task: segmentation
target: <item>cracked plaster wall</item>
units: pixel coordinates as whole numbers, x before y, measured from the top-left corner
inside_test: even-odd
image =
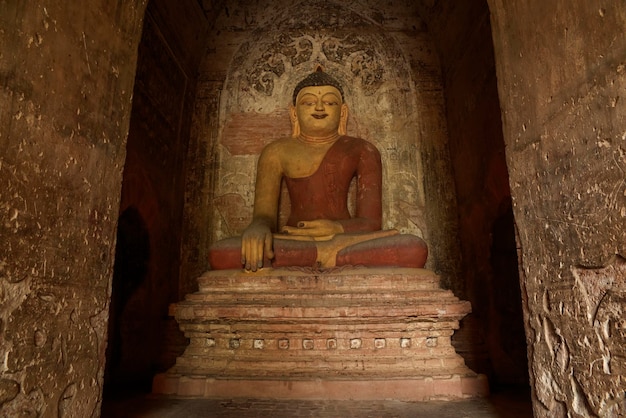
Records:
[[[114,254],[115,235],[138,43],[141,30],[145,0],[119,2],[0,1],[0,210],[2,222],[0,228],[0,416],[84,417],[99,416],[104,366],[109,293]]]
[[[489,0],[490,5],[506,151],[515,216],[519,234],[522,287],[525,303],[525,321],[536,417],[617,417],[626,415],[624,360],[626,356],[624,322],[626,291],[626,103],[623,96],[626,89],[626,7],[623,2],[553,1],[515,1]]]

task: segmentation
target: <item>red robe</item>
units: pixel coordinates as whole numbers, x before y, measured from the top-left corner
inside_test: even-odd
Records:
[[[382,166],[379,152],[371,143],[359,138],[343,136],[330,147],[315,173],[307,177],[299,178],[284,177],[289,193],[291,204],[291,212],[286,225],[297,227],[299,221],[326,219],[341,222],[345,233],[355,233],[381,230],[382,220]],[[337,254],[336,265],[396,266],[401,267],[424,267],[427,255],[427,246],[421,238],[411,235],[397,235],[377,239],[346,247]],[[270,264],[274,267],[286,267],[291,266],[314,267],[317,259],[317,250],[314,242],[274,239],[274,249],[275,257]],[[241,237],[233,237],[218,242],[209,250],[209,261],[213,270],[230,269],[241,269]],[[357,183],[355,216],[351,217],[347,206],[350,183],[356,175]],[[269,266],[270,261],[265,259],[264,266]]]
[[[341,222],[345,233],[375,231],[381,229],[382,217],[381,189],[382,185],[382,166],[379,152],[373,145],[363,139],[343,136],[330,147],[315,173],[310,176],[302,178],[285,178],[291,202],[291,212],[287,222],[289,226],[297,226],[298,222],[320,219],[326,219]],[[355,176],[357,180],[356,213],[353,219],[350,214],[347,206],[350,183]]]

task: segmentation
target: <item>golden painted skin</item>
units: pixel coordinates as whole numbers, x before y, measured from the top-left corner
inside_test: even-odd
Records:
[[[291,178],[301,178],[309,176],[316,172],[329,148],[342,136],[346,134],[348,107],[342,100],[340,91],[332,86],[313,86],[303,88],[297,95],[295,106],[291,106],[290,111],[294,139],[285,139],[276,141],[265,147],[260,156],[257,168],[257,175],[253,219],[242,235],[241,259],[245,269],[255,271],[263,266],[263,258],[274,259],[272,247],[273,240],[272,231],[276,231],[276,223],[281,180],[283,176]],[[326,219],[300,222],[297,227],[285,226],[281,231],[289,235],[308,237],[330,237],[344,232],[342,225],[338,222]]]

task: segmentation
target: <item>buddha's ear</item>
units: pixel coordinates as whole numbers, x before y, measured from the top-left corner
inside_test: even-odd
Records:
[[[340,121],[338,129],[338,134],[343,136],[347,134],[347,129],[348,111],[348,107],[346,104],[342,104],[341,106]]]
[[[289,111],[292,128],[292,136],[293,138],[297,138],[300,134],[300,129],[297,117],[297,114],[295,106],[291,105]]]

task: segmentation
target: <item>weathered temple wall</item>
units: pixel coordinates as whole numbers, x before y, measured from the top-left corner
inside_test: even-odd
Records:
[[[499,92],[514,212],[519,234],[522,286],[525,304],[525,321],[536,417],[617,417],[626,415],[625,387],[626,365],[626,202],[626,102],[623,97],[626,90],[626,8],[623,2],[490,0]]]
[[[115,236],[137,52],[146,1],[96,1],[87,2],[30,1],[1,1],[0,6],[0,212],[0,359],[0,416],[84,417],[99,416],[103,378],[109,296],[114,257]]]
[[[190,134],[196,88],[196,77],[200,59],[204,56],[208,26],[202,9],[196,0],[172,2],[167,0],[152,0],[147,7],[139,49],[124,173],[110,315],[105,382],[107,390],[113,391],[128,387],[150,389],[152,374],[171,367],[177,353],[171,352],[176,344],[185,343],[184,338],[176,333],[177,326],[174,320],[168,317],[168,305],[184,297],[186,292],[179,280],[185,182],[185,162]]]
[[[64,4],[45,0],[34,2],[0,2],[0,206],[2,211],[0,269],[0,416],[98,416],[104,369],[106,320],[126,143],[137,54],[145,2],[99,2]],[[624,416],[624,315],[626,280],[625,121],[626,53],[626,11],[621,2],[489,0],[506,154],[520,254],[522,294],[536,416]],[[399,62],[398,74],[409,73],[410,79],[384,87],[399,92],[401,102],[382,97],[371,107],[363,85],[353,84],[351,132],[367,137],[373,133],[399,138],[397,122],[380,120],[382,110],[407,105],[419,116],[411,141],[426,157],[415,162],[423,174],[423,206],[409,204],[406,214],[424,208],[423,215],[401,218],[422,220],[427,228],[420,228],[435,247],[435,266],[455,291],[489,304],[514,288],[495,289],[502,283],[483,258],[485,249],[493,253],[500,224],[507,224],[505,174],[497,154],[503,150],[495,140],[497,121],[490,51],[478,48],[488,32],[486,16],[462,1],[394,2],[394,10],[357,0],[337,3],[360,19],[351,29],[371,42],[392,42],[380,62]],[[213,2],[217,21],[201,71],[189,138],[179,283],[158,286],[162,301],[194,289],[196,277],[206,269],[206,253],[219,212],[213,214],[225,130],[244,98],[232,63],[243,45],[263,45],[273,32],[257,30],[291,24],[275,12],[279,7],[249,9],[245,1]],[[325,36],[337,33],[339,15],[326,14]],[[148,177],[160,169],[156,161],[138,161],[137,176],[152,165]],[[440,191],[457,190],[459,197],[459,235],[456,231],[455,198]],[[490,153],[476,153],[483,131]],[[276,91],[290,91],[289,81],[278,77]],[[344,78],[355,77],[351,70],[334,64]],[[481,214],[480,199],[491,202],[487,213]],[[464,265],[445,271],[462,254]],[[461,237],[461,252],[454,252],[454,236]],[[145,97],[146,109],[163,110]],[[423,27],[413,8],[417,8],[428,27]],[[176,173],[166,180],[182,184]],[[487,309],[473,302],[477,314]],[[149,197],[165,189],[160,183]],[[184,170],[179,160],[170,168]],[[295,2],[276,3],[280,6],[295,6]],[[176,277],[176,266],[165,267]],[[481,289],[492,289],[484,300]],[[435,107],[420,107],[430,99]],[[251,177],[255,168],[244,163]],[[178,189],[168,198],[181,198]],[[369,116],[380,123],[370,127]],[[123,196],[142,197],[138,191]],[[493,234],[492,245],[484,238]]]

